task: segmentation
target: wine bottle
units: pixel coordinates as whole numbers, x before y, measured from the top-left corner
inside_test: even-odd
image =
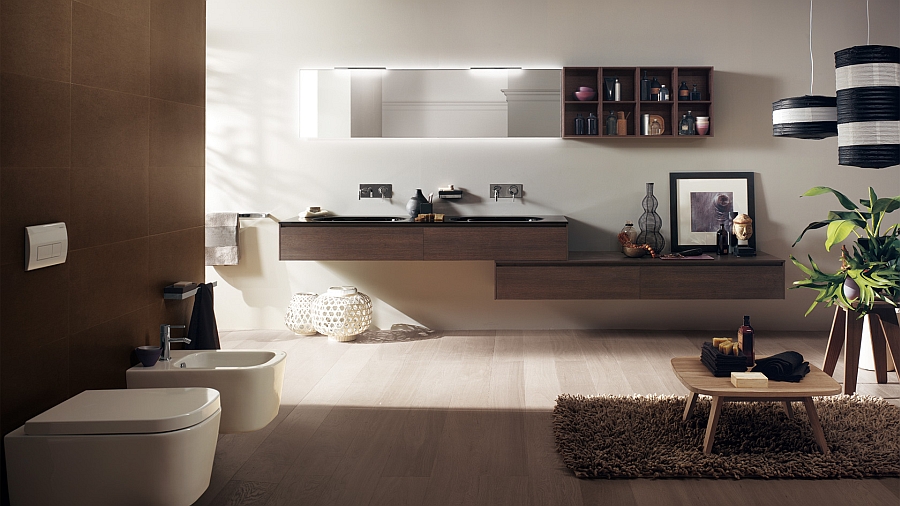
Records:
[[[744,353],[747,358],[747,366],[752,368],[755,362],[754,343],[754,330],[750,323],[750,316],[746,315],[743,318],[743,325],[738,330],[738,341],[740,350]]]
[[[716,231],[717,247],[717,253],[720,255],[727,255],[729,250],[729,242],[730,236],[729,232],[725,228],[724,223],[720,225],[720,230]]]

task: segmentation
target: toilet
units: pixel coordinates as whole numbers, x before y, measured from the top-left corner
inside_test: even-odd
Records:
[[[190,505],[201,496],[209,484],[216,447],[221,412],[218,390],[206,388],[152,388],[147,389],[95,390],[85,391],[31,419],[5,437],[7,475],[11,506],[48,505]]]

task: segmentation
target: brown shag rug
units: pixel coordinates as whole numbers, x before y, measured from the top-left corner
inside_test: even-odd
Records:
[[[580,478],[786,478],[820,479],[900,476],[900,408],[879,398],[862,396],[842,396],[814,398],[831,454],[826,456],[818,450],[802,403],[793,403],[794,419],[788,419],[780,402],[751,402],[727,403],[723,406],[711,455],[703,455],[702,448],[711,403],[708,397],[699,398],[691,421],[681,421],[686,399],[682,396],[604,396],[590,397],[563,394],[559,396],[553,414],[557,449],[568,467]]]

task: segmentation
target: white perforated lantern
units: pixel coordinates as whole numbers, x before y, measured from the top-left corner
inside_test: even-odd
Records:
[[[287,312],[285,316],[285,324],[287,328],[296,334],[303,335],[312,335],[316,333],[313,323],[311,308],[313,303],[318,296],[314,293],[301,292],[293,295]]]
[[[372,306],[370,298],[366,295],[357,291],[356,287],[348,286],[341,287],[330,287],[326,293],[318,296],[312,306],[313,321],[316,331],[338,341],[353,341],[357,335],[366,330],[372,322]]]

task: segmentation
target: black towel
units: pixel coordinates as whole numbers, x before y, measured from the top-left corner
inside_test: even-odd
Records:
[[[731,372],[743,372],[747,370],[747,357],[741,351],[738,356],[732,355],[725,355],[709,342],[704,342],[702,347],[701,356],[701,362],[717,377],[725,377],[730,376]]]
[[[201,350],[220,349],[220,345],[213,305],[213,283],[201,284],[196,294],[187,335],[191,342],[185,345],[184,349]]]
[[[793,351],[787,351],[768,357],[756,360],[756,366],[751,370],[755,372],[761,372],[769,379],[775,381],[798,382],[808,373],[810,372],[809,363],[804,361],[803,357],[800,353]]]

